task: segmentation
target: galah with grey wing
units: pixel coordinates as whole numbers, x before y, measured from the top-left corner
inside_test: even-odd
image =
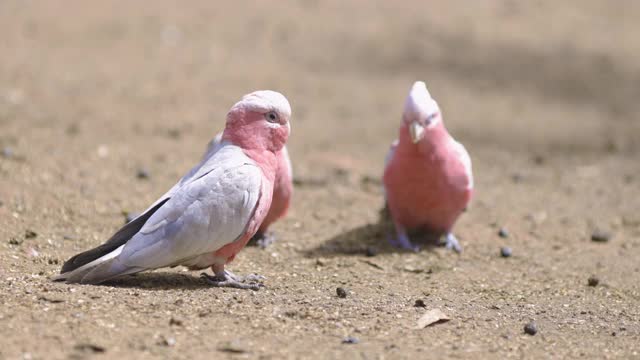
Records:
[[[257,231],[248,244],[251,245],[255,244],[264,249],[275,241],[275,235],[268,232],[269,226],[287,214],[293,193],[292,172],[292,167],[286,144],[276,155],[277,165],[271,206],[265,218]],[[204,154],[203,159],[213,152],[220,146],[222,138],[222,133],[219,133],[214,139],[210,141]]]
[[[272,91],[256,91],[245,96],[229,110],[219,146],[209,153],[174,186],[143,213],[118,231],[115,235],[102,245],[74,256],[63,265],[61,273],[53,279],[76,283],[97,284],[124,275],[165,267],[183,265],[193,270],[211,267],[215,276],[202,274],[213,286],[223,286],[257,290],[261,284],[256,283],[262,278],[257,276],[242,278],[225,270],[225,265],[230,262],[258,230],[268,213],[271,203],[278,161],[276,154],[281,151],[289,136],[291,109],[287,99],[279,93]]]
[[[455,141],[449,134],[443,123],[439,106],[429,93],[424,82],[419,81],[414,83],[406,102],[398,139],[392,146],[386,159],[383,181],[386,200],[395,229],[395,235],[389,240],[403,248],[418,249],[409,239],[409,234],[420,234],[438,238],[445,236],[447,247],[460,252],[462,249],[452,231],[452,227],[471,199],[473,191],[473,177],[470,157],[463,145]]]

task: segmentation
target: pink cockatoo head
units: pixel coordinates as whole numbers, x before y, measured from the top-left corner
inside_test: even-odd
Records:
[[[405,103],[403,115],[403,122],[409,130],[412,142],[416,144],[425,137],[425,133],[434,128],[441,122],[441,116],[440,109],[437,103],[431,96],[424,82],[420,81],[416,81],[412,87]]]
[[[290,126],[291,108],[289,103],[283,95],[278,92],[267,90],[253,92],[246,95],[232,107],[228,113],[223,138],[245,149],[251,149],[255,151],[265,151],[275,152],[280,151],[286,142],[290,132]]]

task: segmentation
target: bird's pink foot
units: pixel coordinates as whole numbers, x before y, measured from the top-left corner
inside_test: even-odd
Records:
[[[227,287],[241,289],[248,289],[256,291],[265,285],[261,282],[265,279],[263,276],[255,274],[251,274],[244,277],[237,276],[230,272],[225,270],[212,276],[206,273],[201,273],[201,277],[211,285],[217,287]]]
[[[388,233],[387,236],[389,242],[392,246],[400,248],[417,252],[420,250],[419,246],[412,244],[410,240],[408,235],[404,229],[397,227],[396,234],[395,238],[392,233]]]
[[[447,233],[445,236],[445,245],[446,249],[453,250],[458,253],[462,253],[462,249],[456,237],[451,233]]]
[[[261,248],[262,249],[264,249],[272,244],[276,241],[276,237],[271,232],[267,233],[265,233],[258,231],[250,240],[248,244],[251,245],[255,245]]]

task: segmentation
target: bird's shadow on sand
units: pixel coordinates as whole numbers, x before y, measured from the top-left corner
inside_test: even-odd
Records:
[[[376,223],[371,223],[346,231],[331,238],[314,248],[303,251],[304,255],[309,258],[322,257],[351,256],[374,256],[378,254],[393,253],[412,253],[412,250],[402,249],[391,245],[389,241],[389,234],[393,234],[393,227],[387,219],[382,218]],[[438,246],[438,239],[431,236],[414,236],[411,238],[413,243],[419,246],[421,250],[427,250],[431,251]]]
[[[160,272],[140,273],[126,276],[105,282],[101,285],[123,288],[134,288],[148,290],[166,290],[170,289],[191,290],[195,290],[213,287],[203,279],[192,274],[187,274],[168,272]],[[194,274],[199,274],[199,272],[194,272]]]

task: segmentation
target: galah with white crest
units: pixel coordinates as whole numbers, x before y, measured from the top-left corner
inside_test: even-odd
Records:
[[[231,108],[226,117],[226,125],[218,147],[209,153],[176,184],[145,211],[118,231],[104,244],[74,256],[63,265],[61,273],[52,279],[73,283],[97,284],[120,276],[159,268],[183,265],[193,270],[211,267],[215,275],[201,274],[212,286],[222,286],[258,290],[262,277],[254,275],[242,278],[227,271],[225,267],[255,234],[264,221],[271,206],[274,183],[278,166],[277,154],[282,150],[289,136],[291,109],[287,99],[280,93],[266,90],[247,94]]]
[[[471,160],[464,146],[453,139],[444,126],[440,109],[437,103],[431,96],[424,82],[416,81],[412,87],[406,101],[398,139],[392,146],[386,159],[383,181],[386,200],[396,234],[390,234],[390,242],[403,248],[417,250],[417,246],[411,242],[409,235],[425,235],[438,238],[444,236],[446,240],[446,247],[461,253],[461,246],[452,231],[455,222],[468,205],[473,194],[473,181]]]

